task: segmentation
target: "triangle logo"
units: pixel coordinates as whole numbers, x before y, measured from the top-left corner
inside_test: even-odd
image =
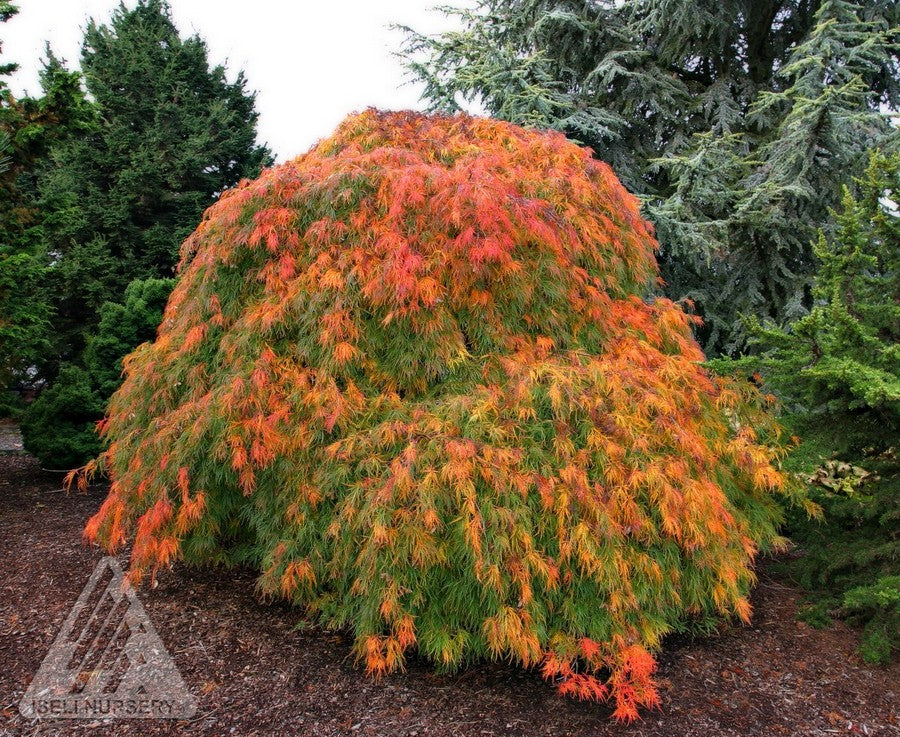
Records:
[[[27,718],[189,718],[196,713],[196,701],[189,691],[132,587],[127,583],[117,559],[105,556],[98,564],[63,625],[19,705],[20,713]]]

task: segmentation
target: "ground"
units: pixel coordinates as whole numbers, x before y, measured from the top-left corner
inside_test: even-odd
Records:
[[[200,708],[191,720],[28,721],[19,714],[18,703],[102,553],[83,544],[80,535],[84,522],[102,501],[106,488],[97,484],[85,494],[62,492],[59,474],[42,472],[33,459],[21,452],[0,453],[0,664],[0,737],[24,735],[236,735],[240,737],[361,735],[463,737],[491,735],[667,736],[900,735],[900,665],[883,668],[863,664],[856,652],[858,633],[840,622],[825,630],[810,629],[795,618],[802,591],[767,571],[766,561],[761,562],[752,626],[726,625],[714,636],[669,641],[659,658],[660,709],[647,712],[631,726],[611,722],[607,706],[564,700],[539,676],[505,664],[480,663],[451,676],[437,675],[425,662],[411,661],[406,672],[374,682],[354,664],[347,635],[297,627],[303,613],[282,604],[260,601],[255,593],[253,572],[238,570],[193,570],[180,566],[162,576],[157,588],[142,587],[138,594]]]

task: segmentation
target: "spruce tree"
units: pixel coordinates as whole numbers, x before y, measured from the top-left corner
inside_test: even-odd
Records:
[[[753,363],[759,364],[768,382],[779,392],[788,406],[799,405],[812,414],[846,422],[861,416],[869,419],[888,445],[900,429],[900,218],[896,200],[900,191],[900,152],[888,156],[880,153],[873,154],[865,176],[856,183],[858,194],[845,187],[840,211],[835,214],[836,232],[832,238],[821,232],[814,251],[820,263],[813,286],[814,304],[809,313],[783,330],[774,325],[754,325],[754,338],[762,353]]]
[[[809,299],[809,280],[815,266],[810,242],[840,198],[840,182],[865,168],[866,151],[875,146],[897,146],[897,136],[882,109],[898,109],[900,86],[897,46],[900,5],[882,0],[868,0],[857,6],[845,0],[639,0],[584,2],[569,0],[483,0],[473,9],[449,9],[463,29],[429,37],[409,30],[404,51],[411,72],[425,83],[425,95],[435,109],[450,110],[478,102],[491,114],[523,124],[556,128],[593,149],[643,201],[661,243],[660,259],[668,296],[693,298],[706,325],[698,332],[708,352],[735,352],[746,344],[742,313],[783,321],[802,315]]]
[[[812,592],[813,604],[804,615],[812,622],[837,614],[863,626],[860,651],[866,660],[885,663],[900,646],[900,539],[900,469],[895,448],[900,426],[900,165],[900,153],[875,152],[864,176],[845,189],[832,235],[821,233],[814,249],[819,265],[813,285],[813,305],[809,313],[784,329],[772,324],[752,324],[751,333],[761,354],[737,362],[760,372],[768,385],[778,392],[793,426],[805,439],[789,462],[811,482],[810,495],[824,509],[824,521],[816,523],[789,517],[789,533],[805,555],[789,564],[792,576]],[[722,362],[731,369],[735,362]]]

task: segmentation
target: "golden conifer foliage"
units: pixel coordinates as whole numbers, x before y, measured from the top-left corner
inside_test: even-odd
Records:
[[[86,537],[114,550],[133,537],[132,577],[176,561],[246,561],[260,568],[262,590],[306,606],[328,626],[352,628],[358,655],[375,675],[396,670],[413,647],[446,669],[483,656],[537,668],[565,694],[614,702],[617,718],[630,719],[655,700],[652,651],[666,632],[688,615],[718,612],[748,618],[753,555],[776,540],[776,493],[784,492],[773,449],[756,437],[775,433],[759,398],[707,375],[686,314],[672,302],[639,298],[656,274],[653,235],[610,168],[557,133],[535,132],[494,120],[369,111],[351,117],[308,153],[222,195],[183,247],[180,279],[154,343],[141,346],[126,360],[126,380],[112,400],[103,430],[111,444],[97,463],[113,481],[108,498],[86,529]]]

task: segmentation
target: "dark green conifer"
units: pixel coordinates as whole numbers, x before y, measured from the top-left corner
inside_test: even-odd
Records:
[[[42,355],[41,376],[53,386],[29,408],[23,427],[26,446],[52,467],[81,464],[98,450],[92,422],[83,421],[82,414],[96,421],[119,378],[108,373],[128,351],[151,336],[165,301],[158,288],[173,276],[180,245],[216,197],[245,177],[255,176],[272,159],[268,149],[256,143],[257,112],[242,73],[230,82],[222,66],[209,66],[207,46],[199,36],[180,38],[165,0],[141,0],[131,9],[121,3],[108,24],[88,23],[80,59],[85,85],[97,109],[95,124],[83,135],[70,138],[51,149],[50,160],[39,176],[46,278],[53,295],[52,347]],[[142,313],[135,300],[150,284],[155,292],[150,331],[103,325],[115,304]],[[86,410],[70,421],[70,380]],[[102,352],[107,371],[94,371],[92,354]],[[60,427],[73,428],[51,443]],[[85,391],[97,400],[87,401]]]

